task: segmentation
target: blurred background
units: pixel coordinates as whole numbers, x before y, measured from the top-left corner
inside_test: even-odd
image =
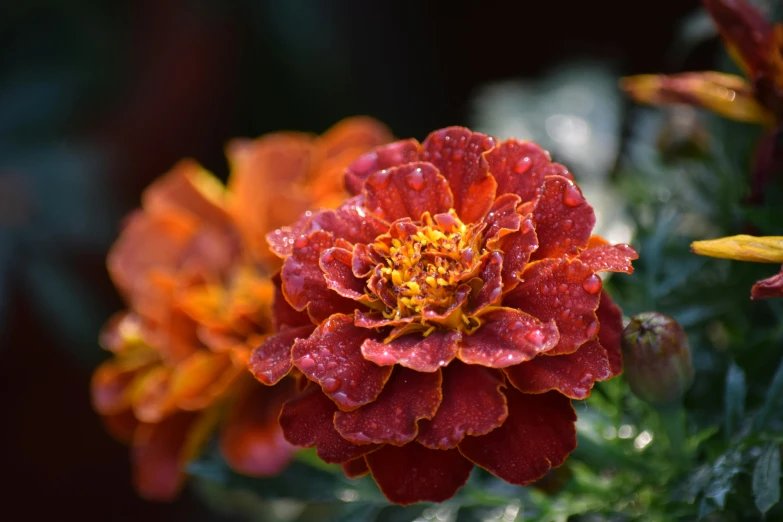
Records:
[[[68,513],[87,520],[228,520],[211,514],[188,492],[172,504],[152,504],[139,499],[131,489],[128,450],[107,436],[89,404],[89,377],[105,355],[96,344],[99,327],[122,304],[107,275],[103,262],[125,214],[138,204],[141,189],[183,157],[193,157],[224,179],[228,171],[222,148],[229,139],[284,129],[321,132],[345,116],[364,114],[381,119],[397,136],[423,139],[431,130],[450,125],[466,125],[501,137],[535,138],[597,195],[629,137],[626,114],[629,104],[616,88],[620,75],[712,69],[720,43],[696,0],[667,0],[646,4],[615,0],[592,2],[291,0],[170,0],[102,1],[10,0],[0,6],[0,335],[0,388],[5,399],[0,442],[0,463],[7,476],[2,496],[4,520],[45,520]],[[618,218],[604,211],[602,227],[613,240],[628,240],[631,230]]]

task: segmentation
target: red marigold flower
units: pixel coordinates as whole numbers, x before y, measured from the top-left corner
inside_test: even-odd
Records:
[[[366,117],[342,121],[321,137],[290,133],[268,135],[251,142],[234,141],[229,147],[232,171],[227,188],[192,161],[183,161],[143,193],[142,207],[130,216],[106,262],[113,280],[131,308],[109,321],[102,335],[101,344],[116,355],[96,369],[92,381],[93,403],[112,433],[132,447],[135,486],[144,497],[162,500],[173,498],[181,488],[185,463],[196,455],[203,441],[220,425],[220,449],[228,464],[238,472],[259,476],[274,475],[287,466],[295,448],[285,440],[277,420],[283,403],[296,392],[294,379],[287,379],[272,388],[259,385],[247,371],[247,361],[253,348],[274,332],[297,319],[297,311],[271,307],[276,289],[270,278],[280,261],[272,261],[263,240],[265,233],[293,219],[307,206],[332,204],[342,189],[330,180],[360,154],[391,139],[384,126]],[[279,206],[274,199],[293,194],[298,198]]]
[[[528,484],[562,463],[576,446],[575,413],[569,400],[587,398],[594,383],[621,373],[621,313],[602,288],[601,271],[632,272],[631,261],[638,256],[628,245],[612,245],[590,234],[596,218],[568,170],[533,143],[511,139],[504,142],[454,126],[434,132],[421,144],[411,139],[380,147],[356,160],[346,171],[346,185],[353,196],[336,209],[306,213],[294,224],[267,235],[272,250],[284,259],[276,308],[308,314],[292,320],[290,329],[269,339],[252,354],[249,368],[264,384],[274,384],[295,367],[310,381],[306,388],[284,406],[280,419],[286,438],[295,445],[313,447],[325,462],[342,463],[348,477],[370,472],[388,499],[398,504],[449,499],[465,483],[474,463],[513,484]]]

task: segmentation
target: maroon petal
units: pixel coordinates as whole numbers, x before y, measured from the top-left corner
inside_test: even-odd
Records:
[[[595,382],[608,379],[611,375],[610,363],[606,351],[596,339],[587,342],[572,354],[553,356],[543,354],[529,361],[504,369],[510,382],[519,390],[524,393],[538,394],[553,390],[559,391],[566,396],[575,399],[584,399],[588,397]]]
[[[434,214],[446,212],[452,207],[453,199],[448,182],[432,164],[416,162],[373,173],[365,180],[366,206],[375,216],[390,222],[408,217],[418,221],[424,212]]]
[[[272,307],[273,318],[275,327],[278,331],[288,327],[294,327],[312,324],[310,319],[306,311],[297,311],[287,301],[282,291],[282,281],[280,271],[271,278],[274,285],[274,295]]]
[[[296,311],[301,311],[306,309],[313,322],[320,323],[334,313],[351,313],[357,306],[353,300],[341,296],[329,289],[319,264],[321,254],[335,244],[331,233],[318,230],[307,236],[301,236],[295,240],[292,255],[285,260],[281,273],[283,293],[286,299]]]
[[[572,353],[585,342],[596,337],[599,329],[599,323],[595,311],[598,307],[602,285],[600,278],[587,265],[576,259],[563,259],[559,260],[548,259],[529,264],[520,277],[520,283],[516,288],[504,296],[503,305],[521,310],[543,321],[555,321],[560,337],[559,345],[547,353],[550,355]]]
[[[460,127],[449,127],[431,133],[423,143],[423,159],[435,165],[447,180],[454,197],[454,208],[461,219],[466,223],[479,221],[489,210],[495,198],[496,184],[495,180],[488,172],[487,163],[483,156],[484,152],[492,148],[495,144],[494,138],[480,133],[473,133],[468,129]]]
[[[338,208],[334,210],[327,210],[317,213],[312,217],[307,231],[322,230],[333,233],[335,237],[344,239],[352,244],[363,243],[372,243],[376,237],[388,231],[388,224],[372,215],[367,210],[363,196],[357,196],[346,201]]]
[[[372,330],[356,327],[351,316],[336,314],[329,318],[317,328],[309,338],[297,340],[292,351],[293,362],[310,380],[320,384],[325,393],[343,410],[350,411],[375,400],[381,392],[392,371],[392,367],[381,367],[363,358],[360,349],[363,342],[368,338],[379,339],[380,335]]]
[[[333,417],[338,410],[334,403],[322,393],[318,386],[310,384],[306,389],[284,404],[279,419],[280,425],[287,441],[295,445],[305,447],[316,447],[316,454],[327,463],[344,463],[379,448],[374,444],[358,445],[352,444],[339,435],[333,424]]]
[[[293,249],[293,245],[297,238],[307,234],[307,229],[312,216],[312,212],[308,211],[301,215],[295,223],[289,226],[285,226],[270,232],[266,234],[266,240],[271,252],[283,259],[291,255]]]
[[[429,448],[443,450],[454,448],[468,435],[476,436],[486,434],[500,426],[507,419],[508,411],[506,398],[500,389],[505,387],[502,373],[498,370],[486,368],[478,365],[467,365],[457,361],[443,369],[443,399],[434,419],[430,422],[421,424],[418,442]]]
[[[483,267],[478,276],[481,280],[481,287],[475,295],[471,295],[468,305],[464,308],[464,313],[469,316],[477,314],[488,306],[496,304],[500,301],[503,286],[501,274],[503,266],[503,257],[500,252],[492,252],[483,259]]]
[[[558,343],[558,331],[554,322],[544,323],[524,312],[510,308],[494,308],[479,317],[484,323],[471,335],[462,338],[458,358],[464,362],[495,368],[502,368],[530,360],[538,354],[553,349]]]
[[[358,278],[364,278],[368,277],[375,267],[382,262],[367,245],[360,243],[355,245],[352,256],[351,265],[353,275]]]
[[[503,267],[501,276],[503,284],[503,294],[507,293],[514,289],[519,282],[519,275],[524,269],[531,257],[538,247],[538,240],[530,214],[523,219],[519,230],[505,237],[501,241],[501,249],[503,252]]]
[[[364,457],[359,458],[355,459],[342,463],[343,471],[347,478],[353,479],[361,477],[369,473],[369,468]]]
[[[557,175],[573,179],[567,169],[562,165],[552,162],[549,153],[534,143],[510,138],[485,154],[490,173],[494,176],[498,184],[497,195],[516,194],[524,201],[532,201],[540,195],[545,178],[549,176]]]
[[[420,156],[420,145],[415,139],[408,139],[381,146],[359,157],[347,168],[345,176],[345,183],[347,191],[354,195],[361,193],[366,179],[373,173],[378,171],[418,160]]]
[[[778,297],[783,297],[783,266],[780,273],[769,278],[759,281],[753,285],[751,293],[751,299],[762,299]]]
[[[440,371],[424,373],[398,367],[393,373],[380,396],[374,401],[350,412],[336,412],[334,419],[334,425],[338,432],[348,441],[359,444],[374,443],[386,443],[400,446],[414,440],[418,433],[418,421],[422,419],[433,419],[442,399],[441,387],[442,379]]]
[[[598,340],[607,353],[611,370],[611,376],[616,376],[622,373],[623,361],[621,342],[623,331],[622,311],[612,300],[610,296],[605,291],[601,293],[599,308],[595,311],[600,323],[600,328],[598,334]]]
[[[561,465],[576,446],[575,412],[568,398],[556,392],[534,395],[521,393],[509,387],[506,391],[508,402],[509,416],[501,427],[479,437],[466,437],[459,445],[460,452],[471,461],[511,484],[525,485],[540,478],[551,468]]]
[[[334,247],[325,250],[322,254],[319,263],[328,287],[344,297],[356,300],[367,299],[367,295],[364,291],[366,287],[365,281],[355,276],[352,270],[353,253],[343,248]]]
[[[638,259],[638,255],[635,250],[626,244],[610,245],[609,244],[592,247],[579,253],[579,259],[590,267],[594,272],[607,271],[616,272],[633,273],[632,260]]]
[[[551,176],[546,179],[541,190],[541,195],[537,202],[533,211],[533,219],[539,244],[537,251],[532,255],[532,259],[542,259],[548,257],[557,257],[576,254],[579,249],[586,247],[595,223],[595,215],[592,207],[586,202],[578,186],[572,181],[563,177]]]
[[[394,319],[386,319],[381,312],[363,312],[357,310],[354,315],[354,324],[362,328],[381,328],[385,326],[396,326],[408,324],[414,321],[415,317],[411,316]]]
[[[473,465],[456,450],[432,450],[413,442],[401,447],[386,445],[377,451],[367,455],[366,460],[374,479],[388,500],[396,504],[407,505],[419,502],[442,502],[452,497],[466,482],[472,469]]]
[[[292,368],[291,356],[292,348],[296,340],[307,338],[313,331],[316,326],[311,324],[285,330],[270,337],[260,346],[254,349],[248,361],[248,368],[257,380],[266,385],[274,385],[289,373]]]
[[[484,220],[487,226],[485,230],[485,246],[491,250],[497,250],[500,239],[509,234],[520,229],[522,218],[517,209],[521,202],[520,198],[513,194],[506,194],[496,199]]]
[[[362,345],[362,353],[365,358],[381,366],[390,366],[396,364],[421,372],[435,372],[441,367],[450,363],[456,355],[458,344],[462,336],[461,331],[451,330],[437,330],[426,337],[416,333],[405,335],[388,343],[381,342],[371,339],[366,340]]]

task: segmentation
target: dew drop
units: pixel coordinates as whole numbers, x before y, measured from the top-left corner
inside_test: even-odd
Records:
[[[325,392],[330,393],[335,391],[339,389],[342,383],[340,379],[336,378],[327,378],[322,381],[322,387]]]
[[[294,247],[297,248],[303,248],[307,246],[308,244],[308,240],[306,236],[299,236],[294,243]]]
[[[541,330],[537,329],[533,329],[525,334],[525,338],[530,342],[537,347],[542,347],[546,339],[545,335]]]
[[[464,151],[461,149],[457,149],[453,151],[452,155],[452,159],[455,161],[462,161],[462,160],[464,156]]]
[[[573,227],[573,221],[569,219],[567,219],[562,222],[562,228],[567,231],[572,229]]]
[[[306,355],[297,361],[297,365],[301,370],[305,371],[315,366],[315,361],[308,355]]]
[[[586,332],[587,336],[591,338],[598,334],[599,328],[599,324],[597,321],[593,321],[588,327]]]
[[[422,189],[424,185],[424,180],[422,170],[421,168],[418,168],[411,172],[410,172],[406,178],[406,181],[409,187],[417,191]]]
[[[532,160],[528,157],[524,157],[517,161],[513,168],[514,172],[518,174],[523,174],[529,170],[532,165]]]
[[[590,294],[594,294],[598,293],[601,289],[602,285],[600,277],[595,274],[592,274],[584,280],[582,284],[583,288],[586,292]]]
[[[576,186],[572,184],[568,184],[565,189],[563,195],[563,203],[570,207],[575,207],[581,204],[583,201],[582,195],[580,194],[579,190]]]

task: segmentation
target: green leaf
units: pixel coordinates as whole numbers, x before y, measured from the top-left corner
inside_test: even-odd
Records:
[[[762,407],[754,420],[754,430],[759,431],[764,428],[771,412],[783,402],[783,359],[781,362],[770,384]]]
[[[780,498],[781,459],[780,450],[777,444],[771,443],[765,446],[754,467],[752,483],[754,500],[757,507],[762,513],[766,513],[769,509],[779,502]]]
[[[724,419],[725,439],[730,440],[739,422],[744,414],[746,387],[745,375],[742,369],[733,362],[729,366],[725,381],[724,404]]]

